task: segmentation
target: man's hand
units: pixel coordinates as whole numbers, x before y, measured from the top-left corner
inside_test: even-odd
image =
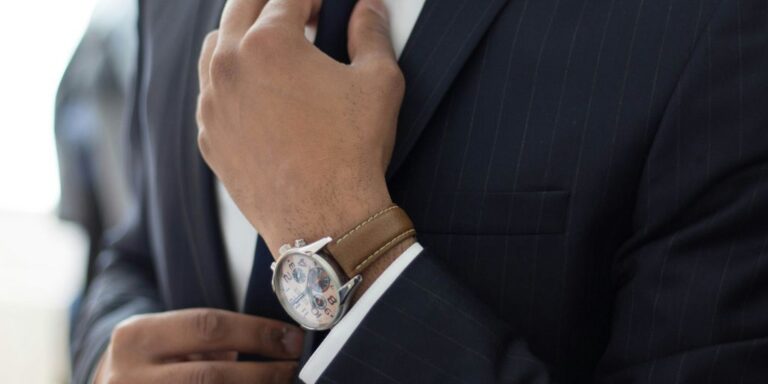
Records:
[[[134,317],[118,325],[113,333],[111,341],[95,374],[95,384],[132,383],[161,383],[165,384],[182,383],[290,383],[293,379],[297,365],[294,361],[302,354],[303,332],[298,328],[278,321],[212,309],[191,309]],[[286,361],[261,363],[235,361],[238,352],[251,353]]]
[[[204,158],[224,184],[243,213],[262,235],[275,256],[280,244],[302,237],[310,241],[327,235],[338,236],[392,202],[384,178],[394,144],[397,117],[404,93],[404,79],[398,66],[389,36],[389,23],[386,9],[379,0],[360,0],[351,17],[349,28],[350,65],[339,63],[323,53],[304,37],[304,26],[315,17],[320,5],[318,0],[230,0],[226,6],[219,31],[211,33],[205,41],[199,67],[201,92],[198,105],[199,145]]]

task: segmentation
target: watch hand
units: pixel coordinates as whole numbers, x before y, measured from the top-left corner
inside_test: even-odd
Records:
[[[313,309],[317,309],[317,307],[314,300],[314,296],[312,294],[310,286],[309,288],[309,283],[307,283],[307,285],[305,287],[305,292],[303,295],[305,294],[309,296],[310,300],[309,300],[311,305]]]
[[[305,296],[306,296],[306,292],[304,292],[302,293],[291,301],[290,303],[291,305],[295,305],[297,303]]]

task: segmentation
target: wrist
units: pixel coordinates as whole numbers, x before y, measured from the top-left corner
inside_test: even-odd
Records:
[[[373,188],[350,188],[359,193],[336,194],[325,194],[325,198],[319,198],[313,203],[301,205],[296,205],[282,209],[280,214],[274,215],[277,219],[265,224],[263,228],[258,228],[265,240],[273,255],[277,256],[279,247],[283,244],[290,244],[297,239],[304,239],[309,243],[327,236],[337,238],[378,211],[393,204],[385,183],[381,182],[381,187]]]

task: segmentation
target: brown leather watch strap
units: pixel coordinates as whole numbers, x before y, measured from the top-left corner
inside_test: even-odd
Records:
[[[346,274],[350,277],[358,274],[384,253],[409,237],[416,236],[412,221],[400,207],[393,205],[378,212],[348,232],[328,244],[325,248]]]

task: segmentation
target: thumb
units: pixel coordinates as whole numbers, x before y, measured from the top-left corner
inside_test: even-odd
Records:
[[[390,35],[390,29],[389,12],[382,0],[359,0],[354,9],[350,19],[348,31],[348,50],[352,64],[378,60],[387,60],[396,61],[396,58]]]

